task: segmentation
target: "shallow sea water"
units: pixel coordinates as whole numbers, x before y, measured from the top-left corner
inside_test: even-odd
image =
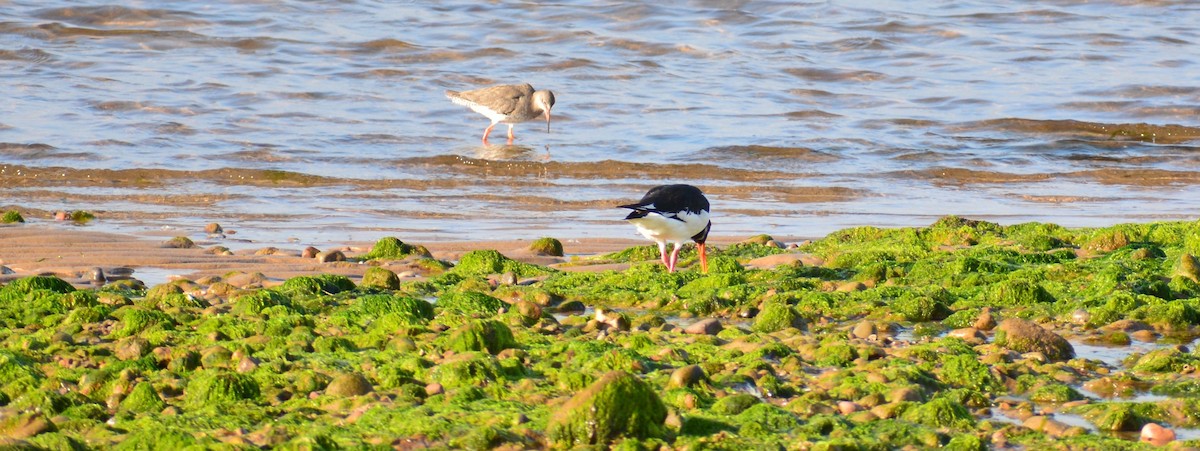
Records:
[[[600,3],[309,1],[0,1],[0,195],[0,208],[21,208],[33,220],[49,220],[54,210],[95,211],[93,228],[198,233],[211,221],[257,242],[370,241],[389,234],[412,240],[635,236],[613,205],[637,199],[652,185],[680,182],[701,186],[714,204],[714,235],[818,236],[850,225],[925,225],[948,213],[1009,224],[1034,220],[1073,226],[1098,226],[1130,221],[1194,219],[1200,206],[1200,49],[1200,5],[1187,1],[1050,1],[1046,2],[892,1]],[[446,100],[442,92],[524,81],[557,93],[550,134],[539,123],[517,125],[515,146],[479,143],[487,119]]]

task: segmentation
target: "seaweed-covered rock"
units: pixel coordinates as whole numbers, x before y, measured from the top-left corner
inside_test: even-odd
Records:
[[[1198,261],[1196,257],[1190,254],[1182,254],[1179,261],[1174,268],[1173,274],[1176,276],[1188,279],[1194,282],[1200,283],[1200,261]]]
[[[430,372],[431,379],[448,389],[483,386],[499,381],[502,377],[503,372],[497,359],[489,354],[477,352],[467,352],[455,355],[433,368]]]
[[[1075,356],[1074,348],[1067,340],[1055,333],[1044,329],[1031,321],[1017,318],[1007,318],[996,327],[995,344],[1008,349],[1019,352],[1042,352],[1050,361],[1061,361],[1070,359]]]
[[[223,370],[207,370],[196,374],[186,387],[184,393],[186,400],[191,404],[198,407],[216,405],[244,400],[257,400],[261,392],[260,386],[255,379],[250,376]]]
[[[711,409],[714,413],[725,415],[737,415],[754,405],[761,403],[761,400],[755,396],[747,393],[737,393],[718,399],[713,405]]]
[[[557,445],[569,448],[578,445],[593,445],[604,444],[620,437],[645,438],[661,436],[664,432],[663,424],[667,414],[666,408],[655,391],[637,377],[623,371],[611,371],[573,397],[555,413],[549,424],[547,437]]]
[[[70,284],[54,276],[29,276],[14,280],[0,288],[0,302],[9,303],[17,300],[24,299],[25,295],[36,290],[46,290],[58,293],[69,293],[75,291],[75,288]]]
[[[16,210],[7,210],[0,219],[0,223],[8,224],[15,223],[24,223],[25,221],[22,215]]]
[[[474,314],[490,316],[495,314],[507,304],[499,299],[483,293],[472,291],[467,292],[449,292],[438,298],[436,305],[439,308],[446,311],[464,314]]]
[[[369,393],[373,390],[372,384],[362,375],[357,373],[345,373],[336,377],[329,383],[325,389],[325,394],[332,396],[341,397],[359,396]]]
[[[551,237],[543,237],[533,242],[529,247],[530,250],[536,254],[561,257],[564,256],[564,250],[561,241]]]
[[[378,240],[369,252],[362,257],[367,260],[378,259],[400,260],[410,255],[420,255],[429,256],[429,252],[420,246],[415,246],[405,243],[394,237],[385,237]]]
[[[764,303],[762,310],[755,319],[752,328],[755,332],[775,332],[790,327],[801,327],[803,324],[803,319],[792,306],[781,300],[772,300]]]
[[[371,267],[366,271],[362,277],[361,285],[365,287],[371,287],[389,290],[394,290],[398,289],[400,285],[400,281],[396,273],[383,267]]]
[[[672,372],[670,377],[668,386],[674,388],[689,387],[703,382],[707,377],[703,369],[700,365],[688,365],[679,368]]]
[[[348,278],[344,276],[332,274],[323,274],[314,276],[299,276],[288,279],[276,289],[282,293],[293,296],[307,296],[329,294],[334,294],[355,289],[354,283]]]
[[[529,277],[553,273],[554,269],[520,262],[511,259],[494,250],[478,250],[465,253],[452,271],[461,274],[469,274],[478,275],[497,274],[512,272],[518,277]]]
[[[493,320],[481,320],[477,321],[471,321],[458,328],[448,337],[447,348],[453,350],[461,352],[470,351],[484,351],[495,354],[505,349],[514,348],[518,346],[510,328],[503,323]]]
[[[0,419],[0,436],[12,439],[22,439],[32,437],[44,433],[56,431],[55,425],[40,412],[23,412],[15,415],[7,415]]]
[[[121,401],[120,408],[124,410],[141,413],[156,413],[162,411],[167,405],[159,394],[149,382],[139,382],[133,389],[126,398]]]
[[[918,405],[907,410],[901,415],[902,419],[934,428],[948,427],[962,429],[975,426],[975,420],[968,410],[960,403],[945,397],[938,397],[928,402]]]

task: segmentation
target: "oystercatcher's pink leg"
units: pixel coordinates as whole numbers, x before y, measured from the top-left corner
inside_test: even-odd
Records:
[[[674,247],[670,255],[670,263],[668,266],[669,272],[673,273],[675,269],[677,262],[679,254],[682,248],[682,243],[675,243]]]

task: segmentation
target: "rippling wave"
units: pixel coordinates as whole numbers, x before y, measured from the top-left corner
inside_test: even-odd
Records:
[[[610,208],[662,182],[694,183],[711,195],[719,234],[769,233],[810,236],[848,225],[917,225],[949,213],[1001,221],[1049,220],[1071,225],[1099,225],[1125,220],[1193,218],[1200,205],[1200,89],[1188,78],[1200,62],[1192,48],[1200,41],[1200,8],[1184,1],[1118,1],[997,4],[961,2],[728,2],[580,4],[343,1],[332,4],[297,1],[117,4],[108,1],[7,2],[0,23],[0,67],[4,67],[6,102],[0,104],[0,178],[4,207],[36,212],[83,208],[101,213],[99,224],[127,223],[131,227],[180,227],[217,218],[276,233],[374,240],[381,231],[435,238],[631,233]],[[442,92],[519,81],[556,92],[552,133],[539,123],[517,124],[514,146],[482,146],[478,140],[489,120],[445,100]]]

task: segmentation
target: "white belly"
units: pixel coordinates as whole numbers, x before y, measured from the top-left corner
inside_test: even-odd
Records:
[[[709,222],[709,213],[703,211],[699,213],[682,212],[678,215],[683,221],[652,213],[642,218],[630,219],[629,221],[634,224],[642,235],[651,240],[661,243],[667,242],[674,243],[682,243],[690,241],[692,237],[702,232]]]

